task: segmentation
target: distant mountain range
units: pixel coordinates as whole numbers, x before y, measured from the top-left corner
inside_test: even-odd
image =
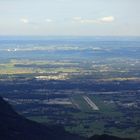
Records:
[[[66,132],[63,128],[55,126],[48,126],[38,123],[34,122],[23,117],[15,112],[9,104],[0,97],[0,140],[86,140],[86,138],[81,137],[77,135]],[[112,136],[106,135],[95,135],[92,137],[88,139],[91,140],[132,140],[130,139],[124,139]]]

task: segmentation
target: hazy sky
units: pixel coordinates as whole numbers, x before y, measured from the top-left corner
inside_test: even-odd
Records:
[[[140,0],[0,0],[0,35],[103,35],[101,36],[108,35],[131,35],[140,36]]]

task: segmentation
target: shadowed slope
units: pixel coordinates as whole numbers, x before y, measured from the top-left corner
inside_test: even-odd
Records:
[[[88,139],[91,140],[131,140],[133,139],[125,138],[121,138],[114,136],[112,136],[105,134],[101,135],[95,135]]]
[[[63,128],[54,126],[48,126],[31,121],[23,117],[15,112],[9,104],[0,97],[0,140],[85,140],[85,139],[76,135],[66,132]],[[95,135],[88,139],[89,140],[130,140],[132,139],[123,138],[119,138],[114,136],[110,136],[105,134],[103,135]]]
[[[63,129],[61,127],[60,129],[56,127],[48,127],[44,125],[28,120],[23,117],[19,115],[13,110],[11,106],[0,97],[0,139],[3,140],[72,140],[70,139],[77,140],[81,140],[81,138],[75,135],[70,134]]]

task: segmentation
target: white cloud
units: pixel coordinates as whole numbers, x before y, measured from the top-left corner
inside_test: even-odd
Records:
[[[73,20],[82,20],[82,17],[74,17]]]
[[[53,22],[53,20],[51,19],[47,19],[44,21],[51,23],[49,22]]]
[[[93,19],[84,19],[80,20],[80,23],[98,23],[98,21]]]
[[[26,18],[22,18],[19,20],[23,23],[28,24],[29,22],[30,21]]]
[[[102,22],[112,22],[116,19],[115,18],[114,16],[106,16],[108,17],[104,17],[99,20]]]
[[[115,19],[115,17],[113,16],[105,16],[107,17],[103,17],[98,19],[85,19],[81,17],[75,17],[74,16],[73,21],[81,23],[85,24],[84,23],[88,24],[97,23],[95,24],[106,23],[110,23],[114,21]]]
[[[48,18],[48,19],[43,20],[45,21],[41,20],[30,20],[27,18],[21,18],[20,21],[21,22],[25,24],[34,25],[34,26],[38,25],[42,25],[41,24],[46,22],[49,23],[53,22],[53,20]]]

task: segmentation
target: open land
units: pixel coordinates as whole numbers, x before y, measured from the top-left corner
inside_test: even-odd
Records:
[[[94,134],[101,134],[105,133],[123,137],[130,137],[140,139],[140,70],[140,41],[103,41],[89,40],[88,42],[81,40],[72,40],[67,43],[67,41],[39,41],[21,41],[16,41],[8,43],[8,41],[2,41],[0,45],[0,95],[12,105],[19,113],[30,119],[46,124],[54,124],[63,125],[68,131],[85,136],[91,136]]]

